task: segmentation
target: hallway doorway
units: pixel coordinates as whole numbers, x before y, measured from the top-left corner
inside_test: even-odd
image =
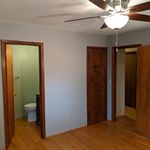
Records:
[[[117,121],[115,123],[120,127],[121,127],[130,131],[136,132],[136,99],[137,73],[137,48],[141,45],[130,45],[132,46],[127,46],[119,47],[119,50],[116,52],[115,48],[113,51],[113,57],[112,76],[113,74],[112,80],[113,82],[112,87],[113,85],[112,94],[112,109],[113,121]]]
[[[119,49],[119,51],[117,53],[117,82],[116,80],[117,87],[116,96],[116,118],[117,116],[116,122],[117,120],[120,124],[123,120],[123,124],[126,125],[130,124],[129,126],[130,126],[129,128],[135,128],[136,114],[136,89],[137,71],[137,63],[136,54],[137,48],[127,48],[125,49]],[[131,127],[131,124],[131,123],[128,122],[132,122],[132,124],[135,127]],[[127,122],[129,123],[126,123]]]

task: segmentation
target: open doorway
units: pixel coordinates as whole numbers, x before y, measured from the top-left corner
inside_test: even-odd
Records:
[[[138,44],[137,45],[133,45],[123,46],[119,47],[117,52],[116,48],[113,48],[112,57],[112,120],[115,121],[118,126],[134,132],[136,131],[136,100],[137,72],[137,49],[142,45]]]
[[[137,71],[137,60],[136,56],[137,48],[126,48],[122,49],[118,49],[120,50],[117,52],[117,69],[116,88],[116,123],[120,126],[127,129],[132,131],[136,131],[136,89]]]
[[[149,112],[150,114],[149,108],[150,104],[149,93],[150,93],[149,88],[149,75],[150,61],[149,57],[150,51],[150,47],[149,45],[145,46],[141,46],[139,43],[138,45],[134,45],[124,46],[119,47],[119,52],[121,49],[132,48],[137,48],[137,53],[136,51],[137,59],[137,71],[136,75],[138,75],[134,78],[138,78],[136,80],[136,102],[133,103],[125,102],[123,103],[131,107],[128,108],[132,108],[132,110],[128,110],[128,115],[130,111],[130,119],[131,121],[131,117],[134,124],[134,125],[128,121],[127,121],[124,119],[120,120],[120,123],[118,123],[117,114],[117,81],[117,55],[118,55],[115,47],[113,50],[112,55],[112,120],[117,122],[115,123],[121,127],[131,131],[134,131],[139,134],[149,138],[150,137],[149,126],[150,123],[148,117],[149,119]],[[128,87],[129,92],[132,94],[131,96],[133,100],[133,91]],[[135,105],[136,107],[136,116],[134,112],[135,112]],[[135,116],[136,120],[134,122],[134,118]],[[125,111],[122,112],[125,113]],[[124,83],[125,85],[125,80]]]
[[[44,83],[43,52],[43,43],[30,42],[10,41],[2,41],[2,64],[3,86],[4,108],[5,127],[5,131],[6,147],[8,147],[15,133],[15,129],[21,124],[25,125],[27,124],[35,128],[41,137],[45,138],[45,112]]]

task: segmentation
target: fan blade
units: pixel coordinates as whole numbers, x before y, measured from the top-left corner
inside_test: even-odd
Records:
[[[128,5],[130,1],[131,0],[127,0]]]
[[[141,14],[128,14],[129,18],[132,20],[141,21],[150,22],[150,16]]]
[[[100,16],[94,16],[92,17],[88,17],[75,19],[67,20],[63,22],[71,22],[83,20],[96,18],[100,18]]]
[[[67,2],[63,2],[58,5],[59,6],[62,8],[63,7],[71,7],[82,6],[86,3],[73,1],[69,1]]]
[[[108,5],[102,0],[88,0],[100,8],[104,10],[107,10],[109,6],[109,9],[110,7],[112,11],[113,8],[112,8]]]
[[[61,13],[59,14],[52,14],[40,16],[36,17],[40,19],[54,18],[58,17],[69,16],[74,15],[71,13]]]
[[[99,28],[102,29],[107,28],[107,25],[105,23]]]
[[[147,2],[133,6],[129,7],[130,12],[136,12],[145,11],[150,9],[150,2]]]

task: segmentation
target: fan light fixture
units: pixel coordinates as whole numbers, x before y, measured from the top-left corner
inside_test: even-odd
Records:
[[[119,29],[123,27],[128,23],[129,17],[124,15],[119,14],[115,14],[106,18],[104,19],[106,20],[104,20],[107,26],[112,29]]]

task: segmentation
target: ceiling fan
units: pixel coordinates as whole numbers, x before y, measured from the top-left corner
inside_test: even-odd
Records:
[[[126,25],[129,19],[132,20],[139,21],[150,22],[150,17],[149,15],[139,14],[138,12],[149,10],[150,10],[150,0],[149,2],[141,3],[143,4],[138,4],[134,6],[129,7],[128,5],[130,1],[131,0],[88,0],[97,6],[101,9],[102,9],[108,14],[104,16],[101,16],[101,14],[96,16],[92,16],[83,18],[72,19],[64,21],[67,22],[71,22],[83,20],[97,18],[103,18],[105,23],[99,28],[102,29],[103,29],[108,27],[112,29],[119,29]]]

